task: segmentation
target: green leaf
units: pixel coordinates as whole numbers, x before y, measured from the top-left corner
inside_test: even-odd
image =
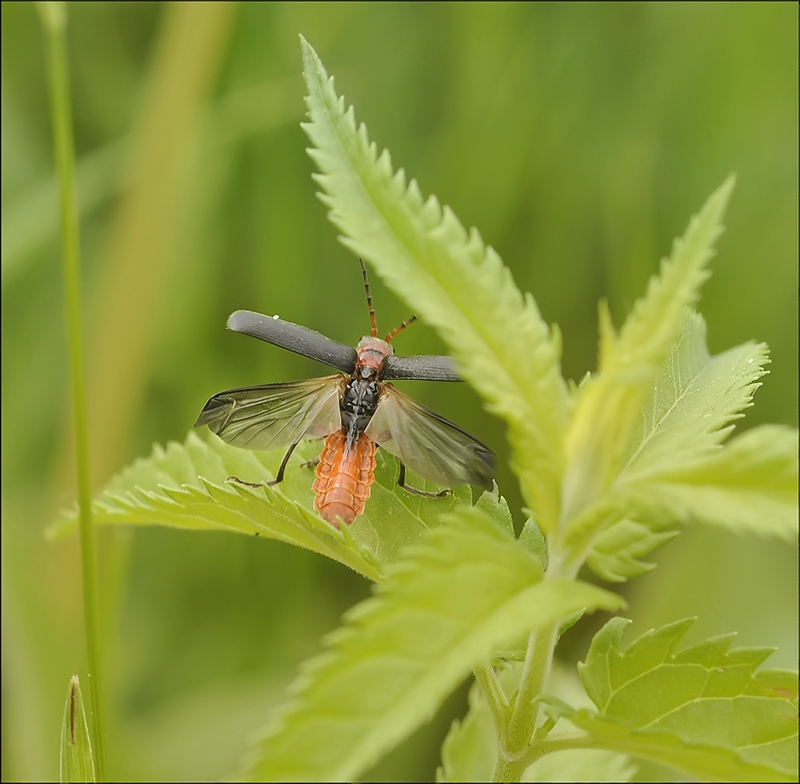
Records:
[[[468,699],[469,710],[463,720],[455,719],[442,746],[442,763],[437,771],[436,782],[472,782],[491,781],[497,757],[497,738],[491,711],[480,686],[476,681],[469,690]],[[498,674],[501,678],[510,668]]]
[[[252,488],[225,480],[232,475],[251,482],[274,478],[284,451],[256,452],[235,448],[209,434],[206,442],[192,431],[184,444],[170,443],[165,450],[156,445],[150,458],[138,460],[112,479],[92,504],[96,523],[157,524],[200,530],[225,530],[276,539],[305,548],[331,558],[376,581],[386,565],[397,559],[403,546],[420,541],[429,528],[440,524],[441,514],[472,503],[470,487],[457,487],[450,496],[438,500],[410,494],[397,486],[397,460],[379,450],[376,477],[364,514],[346,531],[338,531],[313,512],[313,472],[301,463],[319,454],[319,443],[301,442],[289,466],[281,486]],[[74,526],[76,511],[66,513],[54,529],[55,533]],[[502,518],[505,501],[499,498],[493,502]],[[422,481],[411,479],[422,489],[429,486]]]
[[[791,541],[797,536],[798,446],[797,431],[786,427],[767,425],[752,429],[729,441],[724,448],[698,460],[689,461],[651,476],[648,482],[634,483],[625,488],[622,503],[653,520],[697,521],[721,526],[736,531],[776,537]]]
[[[683,325],[685,308],[693,305],[699,298],[700,288],[710,275],[708,263],[715,253],[714,244],[723,231],[722,220],[735,184],[735,178],[732,174],[708,199],[698,214],[692,218],[683,236],[675,240],[670,258],[662,260],[659,275],[650,280],[645,296],[636,302],[616,340],[606,331],[602,347],[600,369],[633,367],[647,363],[658,367],[672,346]]]
[[[767,358],[764,344],[745,344],[713,357],[707,353],[705,323],[698,314],[688,314],[682,333],[658,374],[640,420],[628,443],[622,469],[605,497],[569,526],[566,542],[579,549],[592,535],[596,537],[587,561],[606,580],[626,580],[653,567],[640,559],[675,535],[668,529],[691,518],[772,535],[791,536],[796,516],[796,447],[787,431],[768,445],[760,436],[755,442],[734,440],[721,447],[743,409],[750,406]],[[773,430],[764,435],[772,440]],[[595,533],[602,524],[606,529]]]
[[[677,536],[680,532],[673,530],[664,531],[659,529],[673,526],[676,521],[671,515],[659,518],[650,517],[646,523],[624,518],[603,531],[596,540],[587,560],[589,566],[599,577],[612,582],[622,582],[650,571],[655,568],[654,564],[641,560],[645,556],[667,543]]]
[[[758,380],[766,373],[767,349],[765,344],[747,343],[711,358],[706,345],[706,325],[701,315],[690,311],[678,341],[672,348],[657,378],[639,424],[631,439],[621,475],[623,480],[637,478],[695,459],[715,450],[733,430],[732,421],[743,416],[742,411],[752,405],[753,394],[760,384]]]
[[[322,173],[316,177],[323,190],[322,201],[331,208],[330,218],[344,234],[343,243],[375,266],[384,281],[419,314],[425,322],[436,328],[452,351],[460,372],[487,401],[487,409],[508,422],[514,469],[520,477],[523,495],[545,530],[552,530],[558,517],[563,459],[563,439],[567,424],[568,393],[560,372],[560,336],[545,325],[531,296],[521,294],[497,254],[485,245],[476,230],[467,233],[449,208],[442,208],[434,196],[424,200],[415,180],[407,184],[404,171],[393,172],[388,152],[378,155],[363,125],[357,128],[352,109],[346,110],[315,51],[302,39],[310,122],[304,126],[314,147],[309,152]]]
[[[60,748],[59,773],[59,782],[93,782],[97,780],[86,715],[78,675],[73,675],[71,679],[62,722]]]
[[[671,259],[662,261],[660,274],[650,280],[646,295],[638,301],[617,337],[613,331],[607,309],[600,308],[600,371],[579,386],[574,414],[566,440],[567,467],[564,482],[564,518],[569,520],[600,498],[620,473],[631,436],[643,414],[648,396],[663,364],[684,326],[686,307],[697,301],[700,287],[709,275],[707,264],[713,253],[713,245],[721,231],[721,220],[734,183],[730,177],[708,200],[698,215],[691,220],[683,237],[674,243]]]
[[[623,651],[621,643],[627,620],[615,617],[595,636],[584,664],[578,666],[587,693],[599,710],[599,717],[583,711],[569,719],[595,737],[600,747],[613,748],[673,766],[697,777],[736,780],[783,780],[796,774],[797,712],[797,675],[792,673],[756,670],[771,653],[772,649],[730,649],[734,634],[708,640],[678,653],[674,652],[693,621],[684,620],[644,634]]]
[[[546,569],[548,556],[547,547],[547,542],[541,530],[533,519],[529,518],[525,523],[519,537],[520,543],[536,556],[544,570]]]
[[[636,767],[625,754],[599,749],[570,749],[562,751],[550,753],[542,757],[527,769],[522,778],[523,782],[618,782],[632,781],[637,771]]]
[[[485,513],[497,523],[503,527],[510,535],[514,536],[514,530],[513,519],[507,502],[505,498],[499,494],[496,483],[493,492],[483,492],[475,505],[475,508]]]
[[[797,775],[784,768],[747,761],[734,751],[722,747],[699,743],[685,742],[674,735],[662,732],[633,730],[617,722],[604,719],[588,711],[579,711],[569,720],[592,736],[591,745],[596,748],[624,753],[681,771],[694,778],[709,781],[771,781],[786,782],[797,781]],[[792,753],[796,755],[796,742],[792,746]]]
[[[408,557],[390,568],[386,582],[378,586],[376,596],[357,606],[347,614],[347,625],[329,637],[329,650],[308,664],[292,688],[293,700],[276,715],[246,773],[247,780],[349,780],[355,778],[416,727],[432,716],[444,698],[469,672],[476,663],[487,661],[500,644],[526,631],[547,626],[580,609],[615,608],[621,605],[619,597],[586,584],[563,580],[543,581],[539,563],[505,529],[478,510],[462,509],[447,517],[447,525],[429,531],[423,545],[408,550]]]

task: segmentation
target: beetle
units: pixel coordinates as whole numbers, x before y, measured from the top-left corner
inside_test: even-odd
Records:
[[[439,485],[473,484],[491,491],[495,457],[487,446],[461,428],[396,389],[389,380],[461,381],[449,356],[396,356],[390,341],[417,318],[413,316],[380,340],[365,264],[360,258],[372,332],[353,348],[334,341],[310,329],[280,319],[244,310],[235,311],[227,321],[228,328],[324,363],[342,372],[324,377],[232,389],[209,398],[194,427],[206,425],[227,444],[258,451],[289,446],[274,480],[263,483],[240,482],[253,486],[275,486],[283,480],[288,460],[301,439],[325,439],[313,486],[316,508],[324,520],[338,528],[338,517],[349,525],[362,513],[374,479],[377,445],[400,459],[398,484],[408,492],[429,497],[443,497],[451,491],[425,492],[405,483],[406,465],[422,478]]]

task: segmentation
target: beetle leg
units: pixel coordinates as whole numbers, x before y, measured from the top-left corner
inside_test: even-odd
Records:
[[[409,493],[425,497],[434,498],[442,498],[450,495],[452,491],[449,488],[438,492],[430,492],[417,489],[410,486],[405,483],[405,465],[400,461],[400,470],[398,480],[398,485]]]
[[[269,486],[277,485],[283,481],[285,469],[289,459],[299,442],[299,441],[292,444],[287,451],[280,465],[275,479],[267,482],[250,482],[242,480],[234,476],[229,476],[226,481],[235,481],[241,484],[252,487]]]
[[[274,480],[264,483],[268,486],[275,486],[283,481],[285,469],[289,459],[299,442],[297,441],[291,445],[287,451],[280,465],[276,478]]]
[[[302,463],[301,466],[307,468],[315,468],[319,464],[320,460],[320,456],[317,457]]]
[[[265,482],[249,482],[241,479],[235,476],[231,475],[226,478],[226,482],[235,482],[244,485],[257,488],[265,485]]]

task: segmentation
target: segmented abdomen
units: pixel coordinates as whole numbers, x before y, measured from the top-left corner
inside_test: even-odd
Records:
[[[374,479],[376,443],[362,433],[350,449],[346,449],[346,435],[343,429],[327,437],[316,471],[316,479],[312,488],[316,496],[315,507],[323,518],[334,526],[339,527],[337,516],[349,525],[362,513]]]

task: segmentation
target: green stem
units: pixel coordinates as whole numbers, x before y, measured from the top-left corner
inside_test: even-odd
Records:
[[[496,673],[492,667],[484,665],[475,667],[473,671],[483,691],[495,725],[496,735],[499,743],[505,737],[508,719],[509,707],[506,695]]]
[[[508,722],[506,738],[499,745],[497,762],[493,776],[494,781],[512,782],[519,781],[526,768],[531,764],[529,754],[539,709],[539,698],[543,691],[550,673],[555,647],[558,638],[559,624],[531,633],[522,674],[512,713]]]
[[[88,435],[81,336],[79,233],[74,186],[74,152],[67,56],[65,43],[66,9],[64,3],[40,2],[37,6],[47,39],[48,64],[54,149],[60,191],[62,256],[69,344],[79,503],[84,616],[90,689],[94,734],[93,742],[98,780],[103,781],[105,772],[101,663],[100,659],[94,543],[91,514],[91,489],[89,473]]]

